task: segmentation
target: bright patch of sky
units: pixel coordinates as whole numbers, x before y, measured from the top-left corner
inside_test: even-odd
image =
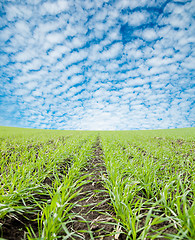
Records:
[[[0,125],[39,128],[98,130],[150,129],[189,127],[195,126],[194,98],[195,94],[194,82],[195,54],[195,26],[194,22],[195,2],[190,0],[67,0],[28,0],[20,1],[16,0],[8,1],[0,1]]]

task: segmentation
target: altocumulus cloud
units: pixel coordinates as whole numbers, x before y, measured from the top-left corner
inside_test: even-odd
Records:
[[[4,0],[0,4],[0,125],[41,128],[105,130],[146,129],[188,127],[194,126],[195,115],[193,98],[195,93],[193,84],[195,63],[194,56],[195,29],[194,18],[195,6],[193,1],[187,0],[172,1],[152,0],[122,0],[118,1],[104,0],[42,0],[8,1]]]

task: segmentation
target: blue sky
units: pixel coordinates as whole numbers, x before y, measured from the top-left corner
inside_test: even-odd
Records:
[[[156,0],[58,0],[52,1],[38,0],[20,1],[16,0],[8,1],[0,1],[0,125],[39,128],[98,130],[115,130],[150,129],[191,127],[195,125],[195,115],[194,100],[195,92],[194,81],[195,55],[194,51],[195,33],[194,17],[195,13],[195,1],[181,0],[174,1]]]

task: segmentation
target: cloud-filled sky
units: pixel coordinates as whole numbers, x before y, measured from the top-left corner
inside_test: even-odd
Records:
[[[26,0],[22,1],[14,0],[0,1],[0,125],[9,126],[40,128],[98,130],[117,130],[170,128],[189,127],[195,126],[195,110],[194,103],[195,89],[194,84],[195,52],[195,1],[191,0],[70,0]]]

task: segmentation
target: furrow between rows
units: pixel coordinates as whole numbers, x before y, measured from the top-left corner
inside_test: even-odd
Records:
[[[75,207],[71,210],[75,217],[73,222],[68,227],[79,235],[73,239],[90,239],[97,238],[107,240],[115,239],[116,235],[117,235],[115,230],[117,225],[114,219],[114,210],[110,203],[110,199],[109,194],[105,188],[104,183],[101,178],[101,174],[106,174],[106,169],[103,160],[103,154],[99,139],[98,137],[96,144],[93,147],[93,155],[91,161],[89,161],[83,173],[88,175],[88,183],[83,186],[79,196],[73,199],[75,203]]]

